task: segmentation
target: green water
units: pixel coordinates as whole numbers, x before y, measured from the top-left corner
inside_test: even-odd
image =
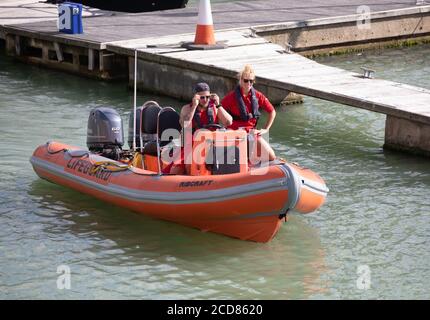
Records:
[[[91,108],[102,104],[114,106],[125,120],[125,128],[133,100],[132,93],[122,84],[104,83],[17,63],[0,53],[0,298],[70,298],[215,299],[346,299],[430,298],[430,161],[426,159],[382,150],[385,116],[307,97],[304,104],[279,109],[271,135],[271,143],[279,155],[309,167],[320,174],[330,187],[327,203],[316,213],[307,216],[294,214],[269,244],[250,243],[202,232],[171,223],[155,220],[115,207],[68,189],[38,179],[28,160],[36,146],[52,139],[85,147],[87,115]],[[377,69],[377,76],[430,88],[430,45],[319,59],[323,63],[357,71],[363,65]],[[62,264],[71,268],[71,290],[57,290],[57,268]],[[364,290],[357,288],[357,267],[367,265],[370,269],[370,289]],[[139,95],[138,103],[154,98],[165,105],[181,106],[182,102],[161,97]]]

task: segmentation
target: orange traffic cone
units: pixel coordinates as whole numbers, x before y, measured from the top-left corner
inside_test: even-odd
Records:
[[[194,44],[201,45],[215,45],[216,43],[214,33],[213,21],[211,9],[210,0],[200,0],[199,5],[198,20],[197,24],[195,37]]]
[[[195,36],[194,42],[183,43],[182,46],[190,50],[203,50],[222,49],[227,48],[227,44],[224,42],[216,42],[215,39],[213,23],[210,0],[200,0],[199,5],[198,19]]]

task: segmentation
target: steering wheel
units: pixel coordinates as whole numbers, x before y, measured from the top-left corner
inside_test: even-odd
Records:
[[[224,126],[219,124],[214,123],[212,124],[208,124],[202,127],[205,129],[213,128],[220,129],[225,129],[225,127]]]

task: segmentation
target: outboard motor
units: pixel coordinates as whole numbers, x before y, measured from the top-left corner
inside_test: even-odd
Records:
[[[119,114],[114,109],[107,107],[98,107],[91,110],[88,121],[87,134],[87,146],[91,152],[99,153],[103,156],[115,160],[119,160],[122,152],[122,147],[124,143],[124,137],[123,133],[122,120]]]

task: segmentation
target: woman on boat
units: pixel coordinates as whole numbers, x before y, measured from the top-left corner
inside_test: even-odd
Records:
[[[256,150],[260,150],[260,158],[267,156],[269,161],[275,160],[276,156],[273,150],[270,146],[268,142],[261,137],[268,132],[273,123],[276,116],[276,112],[273,106],[267,98],[260,92],[253,87],[255,83],[255,74],[253,69],[250,65],[246,65],[242,71],[238,74],[239,82],[236,88],[227,94],[223,99],[221,104],[228,113],[232,115],[233,122],[228,128],[236,130],[240,128],[244,129],[250,133],[250,139],[256,137]],[[266,122],[262,129],[258,130],[256,128],[260,113],[260,108],[268,112],[268,117]]]

